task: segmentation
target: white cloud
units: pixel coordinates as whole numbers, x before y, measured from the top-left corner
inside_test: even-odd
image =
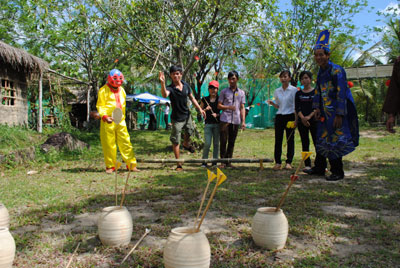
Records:
[[[379,11],[382,13],[386,15],[395,15],[400,16],[400,4],[393,2],[392,2],[384,9]]]

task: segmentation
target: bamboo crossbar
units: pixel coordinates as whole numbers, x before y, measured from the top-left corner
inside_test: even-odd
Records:
[[[262,161],[263,162],[273,162],[273,160],[267,158],[261,159],[249,159],[229,158],[225,158],[223,159],[137,159],[138,164],[139,163],[190,163],[258,163]]]

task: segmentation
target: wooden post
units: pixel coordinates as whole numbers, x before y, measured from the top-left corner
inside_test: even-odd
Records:
[[[89,85],[88,87],[87,96],[87,100],[86,98],[87,104],[87,112],[86,121],[89,122],[90,118],[90,99],[91,85]]]
[[[38,83],[39,90],[38,88],[39,94],[39,103],[38,120],[37,131],[40,133],[42,133],[42,114],[43,110],[42,103],[43,89],[42,84],[43,74],[40,70],[39,79],[39,85]]]

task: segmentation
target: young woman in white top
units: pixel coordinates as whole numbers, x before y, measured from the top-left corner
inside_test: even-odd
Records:
[[[287,128],[287,123],[290,121],[294,121],[294,126],[296,126],[297,117],[295,113],[295,96],[298,89],[290,84],[291,78],[291,74],[289,70],[285,70],[280,73],[279,77],[282,84],[282,86],[275,90],[274,94],[275,102],[269,100],[266,102],[279,110],[276,112],[275,123],[275,144],[274,153],[275,165],[272,170],[277,170],[281,169],[282,164],[281,160],[282,150],[282,144],[284,131],[286,131],[287,149],[286,162],[285,169],[292,169],[292,162],[294,154],[294,132],[295,128]]]
[[[169,125],[168,116],[169,118],[170,104],[167,102],[166,101],[164,112],[164,117],[165,127],[166,125],[165,129],[168,130],[170,128]]]

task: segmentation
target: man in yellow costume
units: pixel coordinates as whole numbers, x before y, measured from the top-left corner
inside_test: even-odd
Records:
[[[124,79],[123,73],[116,69],[110,71],[108,78],[108,83],[99,89],[98,98],[96,106],[101,119],[100,132],[100,136],[106,168],[106,173],[110,174],[115,171],[117,148],[118,147],[123,160],[126,164],[128,169],[130,168],[133,171],[139,171],[136,167],[137,163],[134,154],[125,120],[126,100],[126,93],[122,86]],[[113,112],[116,108],[120,108],[122,111],[122,116],[121,121],[117,124],[112,116]]]

